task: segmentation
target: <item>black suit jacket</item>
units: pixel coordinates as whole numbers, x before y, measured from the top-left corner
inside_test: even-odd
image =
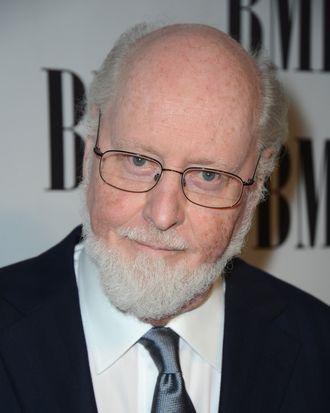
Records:
[[[226,277],[225,310],[225,324],[220,409],[221,413],[330,413],[330,312],[328,307],[310,296],[237,259],[233,261],[232,268]],[[89,367],[73,265],[73,250],[80,237],[80,229],[75,229],[63,242],[36,258],[4,268],[0,272],[0,412],[5,413],[97,413]]]

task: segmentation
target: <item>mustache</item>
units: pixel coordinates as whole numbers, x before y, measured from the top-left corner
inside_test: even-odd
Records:
[[[122,227],[117,230],[117,234],[123,237],[126,237],[131,240],[139,242],[158,246],[163,248],[177,250],[184,250],[189,248],[189,244],[182,238],[173,232],[163,232],[153,227],[146,229],[138,228]]]

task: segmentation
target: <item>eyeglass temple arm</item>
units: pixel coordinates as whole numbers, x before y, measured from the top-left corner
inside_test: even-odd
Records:
[[[258,157],[258,159],[253,173],[252,178],[248,179],[247,181],[243,181],[243,185],[245,186],[249,186],[253,185],[255,181],[255,177],[256,173],[259,163],[259,162],[261,158],[261,152]]]
[[[93,149],[95,154],[99,156],[102,156],[102,152],[98,145],[99,141],[100,124],[101,122],[101,110],[99,110],[98,123],[97,130],[96,141]]]

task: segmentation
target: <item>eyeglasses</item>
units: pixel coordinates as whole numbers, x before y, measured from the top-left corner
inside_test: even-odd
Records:
[[[220,170],[201,167],[189,167],[182,171],[166,168],[157,160],[145,155],[137,153],[119,150],[109,150],[102,152],[98,145],[101,113],[100,115],[96,141],[94,148],[94,153],[100,158],[99,167],[100,178],[108,185],[119,190],[134,193],[142,193],[150,191],[157,185],[161,178],[163,172],[173,172],[181,175],[181,185],[184,196],[191,202],[202,207],[217,209],[231,208],[237,205],[241,199],[244,187],[253,185],[255,181],[255,176],[260,156],[255,167],[253,175],[251,179],[244,181],[238,176],[232,173]]]

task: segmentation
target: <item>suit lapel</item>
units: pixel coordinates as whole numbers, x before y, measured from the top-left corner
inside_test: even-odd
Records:
[[[78,295],[73,269],[72,258],[73,251],[71,250],[70,262],[53,263],[47,269],[46,280],[58,279],[58,289],[49,286],[47,298],[42,298],[39,305],[32,310],[22,313],[22,317],[11,326],[3,330],[0,343],[0,352],[3,358],[9,379],[12,383],[18,401],[23,411],[31,413],[71,413],[75,412],[84,413],[97,413],[89,369],[87,352],[80,313]],[[45,290],[44,286],[40,286],[40,290]]]
[[[225,322],[220,409],[220,413],[279,412],[281,404],[300,345],[298,341],[279,327],[280,321],[285,315],[286,302],[285,297],[279,297],[267,277],[257,270],[237,260],[233,272],[229,274],[226,280],[225,311]]]

